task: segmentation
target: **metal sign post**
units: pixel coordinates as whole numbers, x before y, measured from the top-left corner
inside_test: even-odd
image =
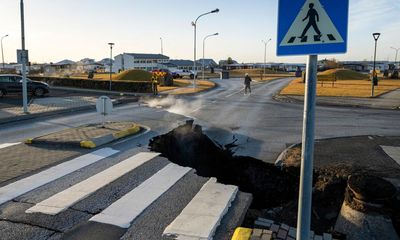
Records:
[[[113,106],[112,102],[110,98],[106,96],[100,96],[96,103],[96,109],[98,113],[102,116],[102,126],[104,129],[105,125],[105,116],[110,114],[112,112]]]
[[[306,73],[306,82],[304,104],[303,127],[302,147],[301,168],[301,172],[299,194],[298,214],[297,227],[298,225],[297,234],[297,239],[301,240],[310,239],[311,214],[312,194],[313,170],[314,139],[315,127],[315,116],[316,94],[317,71],[318,55],[310,55],[308,58]]]
[[[23,112],[25,113],[29,113],[28,110],[28,102],[27,89],[26,70],[26,65],[28,61],[28,58],[27,53],[25,49],[25,36],[24,17],[24,5],[23,0],[20,1],[21,22],[21,32],[22,52],[22,81],[23,101]]]
[[[311,221],[313,170],[313,166],[315,123],[316,85],[317,80],[318,54],[345,53],[347,50],[347,37],[349,4],[349,0],[334,1],[326,0],[279,0],[278,23],[277,56],[305,55],[309,55],[307,63],[304,105],[302,146],[301,169],[298,208],[297,235],[297,240],[310,240]]]

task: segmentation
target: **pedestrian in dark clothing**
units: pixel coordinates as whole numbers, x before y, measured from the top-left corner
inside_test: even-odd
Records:
[[[252,80],[248,74],[247,72],[245,75],[244,86],[245,84],[245,93],[246,95],[248,90],[250,94],[251,92],[251,82]]]

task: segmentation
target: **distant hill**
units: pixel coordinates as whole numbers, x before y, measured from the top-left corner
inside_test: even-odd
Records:
[[[346,69],[332,69],[319,73],[319,75],[325,75],[336,74],[337,80],[366,80],[370,77],[368,75],[364,74],[354,71]]]
[[[150,81],[152,76],[153,75],[149,72],[141,70],[127,70],[120,73],[113,77],[114,80],[123,80],[140,81]]]

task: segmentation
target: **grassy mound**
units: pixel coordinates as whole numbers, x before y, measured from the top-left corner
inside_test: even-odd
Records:
[[[320,73],[319,75],[325,75],[336,74],[337,80],[364,80],[368,79],[368,75],[363,74],[358,72],[346,69],[331,69]]]
[[[120,80],[137,81],[149,81],[151,80],[152,74],[149,72],[141,70],[127,70],[120,73],[113,77],[114,80]]]

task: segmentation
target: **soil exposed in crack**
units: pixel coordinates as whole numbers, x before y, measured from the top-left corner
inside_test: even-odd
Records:
[[[193,125],[192,120],[166,134],[153,138],[149,145],[152,151],[160,152],[162,155],[178,165],[190,167],[196,169],[198,175],[206,177],[216,177],[220,183],[238,186],[241,191],[252,193],[254,199],[243,226],[253,227],[254,220],[258,217],[267,217],[274,220],[296,226],[299,177],[299,166],[278,168],[274,164],[270,164],[254,158],[243,156],[233,156],[234,141],[223,146],[215,142],[203,134],[201,126]],[[348,173],[345,169],[324,169],[314,173],[313,211],[312,220],[312,229],[318,232],[328,232],[332,230],[344,199],[344,194],[346,186]]]
[[[187,125],[183,125],[164,135],[153,138],[150,142],[150,147],[152,151],[160,152],[165,157],[171,161],[182,166],[187,166],[196,169],[198,175],[205,177],[216,177],[220,183],[240,186],[240,191],[252,193],[254,198],[252,207],[257,208],[265,208],[265,206],[278,206],[291,200],[296,197],[297,193],[299,172],[297,168],[286,168],[281,170],[275,166],[250,157],[234,156],[231,148],[235,144],[231,144],[227,147],[221,146],[217,146],[212,140],[202,133],[201,127],[197,125],[193,127],[190,121]]]

